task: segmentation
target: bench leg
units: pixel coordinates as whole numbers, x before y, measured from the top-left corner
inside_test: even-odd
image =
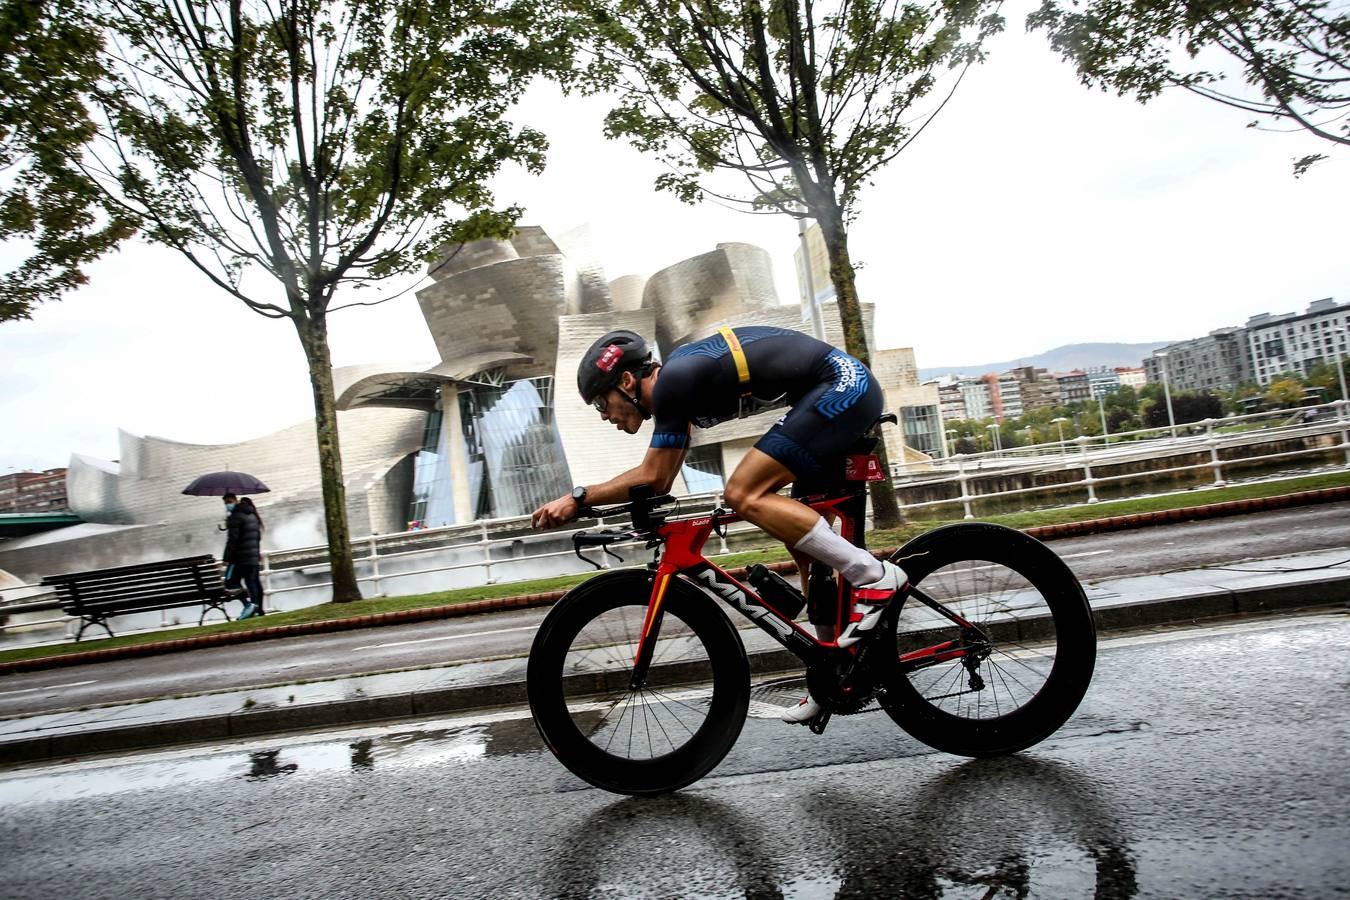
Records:
[[[97,625],[105,628],[109,637],[116,637],[104,619],[83,619],[75,639],[76,643],[80,641],[84,630],[91,625]]]
[[[206,615],[213,609],[218,609],[222,614],[227,622],[232,621],[231,617],[225,607],[225,600],[212,602],[208,600],[199,619],[199,627],[203,624]]]

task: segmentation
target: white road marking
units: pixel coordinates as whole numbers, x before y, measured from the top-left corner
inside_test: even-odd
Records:
[[[0,696],[19,694],[60,689],[87,685],[97,683],[97,680],[88,680],[86,681],[37,687],[0,692]]]
[[[1064,554],[1059,557],[1062,559],[1071,559],[1113,553],[1118,551],[1107,549],[1109,550],[1088,551],[1071,554]]]
[[[524,626],[491,630],[469,633],[394,642],[388,642],[354,648],[356,650],[374,649],[453,640],[473,638],[522,631],[532,631],[538,629],[538,625]]]

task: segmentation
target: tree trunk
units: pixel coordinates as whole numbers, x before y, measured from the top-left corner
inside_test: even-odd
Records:
[[[330,352],[327,340],[326,322],[297,321],[297,329],[308,362],[314,401],[316,431],[332,587],[332,602],[339,603],[362,599],[356,577],[350,540]]]
[[[871,363],[865,328],[854,280],[854,271],[848,251],[846,230],[842,218],[842,212],[835,207],[818,217],[830,264],[830,278],[835,291],[844,333],[846,351],[870,367]],[[886,478],[881,481],[873,482],[870,487],[875,527],[884,529],[898,527],[903,521],[894,489],[885,441],[881,440],[875,450]]]

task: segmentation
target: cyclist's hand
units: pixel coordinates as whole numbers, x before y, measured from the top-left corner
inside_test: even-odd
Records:
[[[576,501],[568,494],[542,506],[532,514],[532,525],[536,528],[548,528],[564,524],[575,519],[578,509]]]

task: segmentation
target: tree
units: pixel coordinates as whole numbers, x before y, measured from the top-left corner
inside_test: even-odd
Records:
[[[145,237],[178,250],[217,286],[260,315],[292,322],[310,367],[334,602],[360,599],[350,545],[328,337],[328,316],[338,310],[383,300],[332,305],[339,286],[360,287],[415,271],[449,244],[510,233],[520,210],[495,211],[486,182],[509,160],[537,171],[543,166],[544,137],[531,129],[516,129],[503,118],[533,71],[559,61],[568,41],[529,0],[462,0],[451,5],[384,0],[345,4],[287,0],[274,4],[233,0],[187,4],[163,0],[108,0],[99,6],[97,24],[106,29],[105,75],[86,92],[103,140],[72,163],[97,184],[107,208],[139,225]]]
[[[1206,391],[1180,390],[1172,392],[1172,414],[1177,425],[1221,417],[1223,410],[1222,402],[1218,395]],[[1142,423],[1145,428],[1163,428],[1169,425],[1168,409],[1160,385],[1150,384],[1143,389],[1144,401],[1140,403]]]
[[[1047,0],[1028,19],[1028,29],[1046,29],[1053,47],[1076,66],[1083,84],[1135,95],[1144,103],[1172,85],[1259,116],[1253,127],[1266,120],[1293,125],[1335,145],[1350,145],[1350,9],[1322,0],[1242,0],[1234,3],[1217,0],[1169,0],[1159,3],[1139,3],[1126,0]],[[1226,53],[1240,64],[1245,87],[1229,87],[1223,74],[1200,66],[1199,56],[1211,51]],[[1301,174],[1326,154],[1312,154],[1295,161],[1295,174]]]
[[[134,223],[121,215],[107,216],[100,211],[98,187],[70,160],[95,136],[95,125],[84,103],[85,86],[101,78],[101,35],[81,2],[42,2],[38,0],[3,0],[0,4],[0,97],[0,171],[6,172],[5,187],[0,192],[0,238],[13,250],[24,250],[24,258],[16,267],[0,274],[0,322],[29,318],[36,303],[57,298],[88,280],[83,267],[134,233]]]
[[[1274,409],[1285,409],[1298,406],[1304,401],[1304,392],[1303,385],[1294,378],[1281,378],[1272,382],[1265,394],[1265,400],[1268,406]]]
[[[692,204],[705,196],[818,222],[826,246],[848,352],[870,364],[847,235],[862,188],[919,134],[952,93],[921,114],[914,107],[933,93],[943,67],[958,66],[961,74],[982,57],[981,40],[1003,27],[997,3],[981,0],[941,0],[928,6],[867,0],[845,0],[822,7],[813,0],[732,0],[722,3],[669,0],[571,0],[595,23],[595,61],[586,74],[591,88],[618,91],[622,100],[606,119],[607,136],[628,138],[638,149],[657,155],[672,168],[656,184]],[[878,524],[885,528],[899,520],[890,480],[874,483],[873,500]],[[748,179],[749,196],[728,193],[714,184],[714,174],[731,172]]]

